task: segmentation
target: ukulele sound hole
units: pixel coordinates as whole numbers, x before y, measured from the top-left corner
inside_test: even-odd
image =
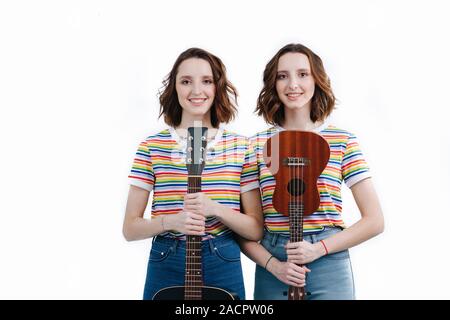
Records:
[[[288,192],[293,196],[299,196],[303,194],[304,192],[306,187],[304,182],[300,179],[292,179],[288,184]]]

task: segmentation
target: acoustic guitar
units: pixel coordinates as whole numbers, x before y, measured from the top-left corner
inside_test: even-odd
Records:
[[[289,217],[290,242],[298,242],[303,241],[303,228],[304,216],[310,215],[316,211],[320,204],[320,196],[317,186],[317,182],[318,178],[325,168],[329,160],[330,154],[330,149],[326,140],[321,136],[313,132],[301,131],[282,131],[268,139],[263,150],[263,157],[266,165],[276,180],[276,185],[272,200],[275,209],[280,213]],[[288,300],[304,300],[306,295],[304,287],[300,288],[289,285]]]
[[[160,290],[154,295],[153,300],[235,300],[237,297],[223,289],[203,285],[201,250],[202,236],[186,235],[186,246],[185,275],[185,286],[176,286],[165,288]],[[188,173],[188,185],[187,192],[192,193],[201,192],[201,175],[205,166],[207,137],[207,127],[188,127],[186,158],[186,165]]]

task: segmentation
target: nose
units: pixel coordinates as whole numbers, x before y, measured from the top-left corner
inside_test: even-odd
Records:
[[[201,88],[201,83],[195,82],[193,84],[192,90],[192,94],[195,95],[200,95],[202,91]]]
[[[295,81],[296,80],[291,78],[288,84],[288,86],[290,90],[294,90],[298,89],[299,86],[298,83]]]

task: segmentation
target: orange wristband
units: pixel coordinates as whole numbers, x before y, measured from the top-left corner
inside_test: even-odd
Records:
[[[325,249],[326,253],[327,256],[328,254],[328,250],[323,240],[320,240],[320,241]]]

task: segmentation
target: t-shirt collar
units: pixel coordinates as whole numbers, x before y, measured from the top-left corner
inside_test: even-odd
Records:
[[[318,133],[327,128],[329,124],[328,121],[325,120],[323,124],[316,128],[311,131],[317,133]],[[285,131],[286,129],[278,125],[275,125],[274,128],[275,130],[280,131]]]

